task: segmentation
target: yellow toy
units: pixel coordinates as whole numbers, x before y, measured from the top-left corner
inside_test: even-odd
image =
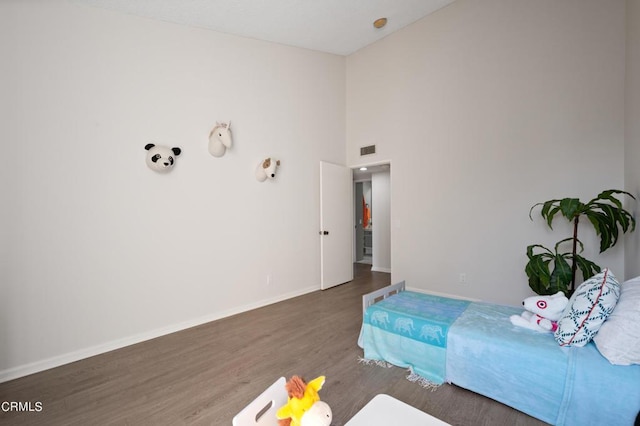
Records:
[[[279,420],[279,426],[329,426],[332,420],[332,414],[331,409],[328,404],[320,400],[318,392],[322,387],[325,381],[325,376],[321,376],[313,380],[307,384],[300,376],[293,376],[285,385],[288,395],[288,403],[278,410],[276,415]]]

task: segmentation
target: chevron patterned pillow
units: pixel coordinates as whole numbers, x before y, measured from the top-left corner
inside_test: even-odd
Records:
[[[558,327],[554,334],[555,340],[562,346],[572,346],[581,347],[588,343],[595,335],[602,324],[613,310],[620,296],[620,286],[614,274],[607,269],[604,270],[582,283],[573,294],[558,323]]]

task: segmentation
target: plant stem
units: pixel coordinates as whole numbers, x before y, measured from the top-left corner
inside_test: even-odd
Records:
[[[577,235],[579,220],[579,214],[574,219],[573,247],[572,250],[572,278],[570,292],[572,294],[575,288],[575,282],[577,266],[576,256],[577,248]]]

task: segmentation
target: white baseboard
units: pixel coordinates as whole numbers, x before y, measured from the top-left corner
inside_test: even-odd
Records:
[[[450,298],[457,299],[465,300],[475,302],[480,302],[480,299],[471,298],[457,295],[453,295],[448,293],[437,292],[414,287],[407,286],[405,290],[421,293]]]
[[[375,266],[372,266],[371,271],[378,272],[391,273],[391,268],[387,268]]]
[[[15,379],[97,355],[159,337],[237,314],[265,306],[315,291],[319,290],[319,287],[309,287],[275,297],[224,311],[145,332],[68,353],[23,365],[0,371],[0,383]]]

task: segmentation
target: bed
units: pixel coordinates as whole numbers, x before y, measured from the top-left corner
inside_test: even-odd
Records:
[[[554,339],[552,333],[540,333],[512,325],[508,317],[523,312],[521,307],[462,300],[408,291],[402,282],[363,296],[363,321],[358,344],[364,349],[364,359],[386,362],[409,369],[433,384],[450,383],[486,396],[553,425],[584,425],[588,424],[633,425],[640,410],[640,365],[619,366],[610,364],[591,341],[583,347],[561,347]]]

